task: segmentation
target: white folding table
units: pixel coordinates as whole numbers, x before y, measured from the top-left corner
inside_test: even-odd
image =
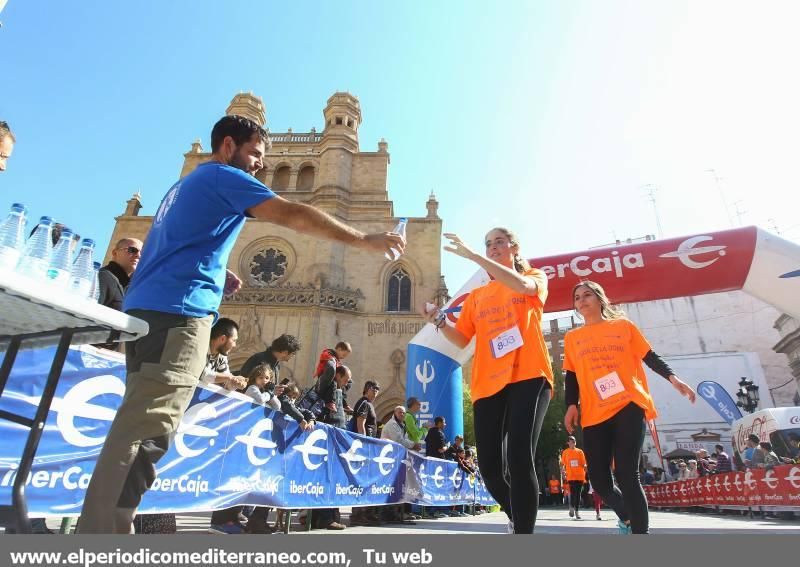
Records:
[[[31,533],[24,490],[25,482],[30,472],[42,432],[70,345],[134,340],[147,334],[148,326],[146,322],[93,302],[79,298],[48,283],[34,281],[12,272],[0,274],[0,351],[6,351],[0,370],[0,398],[5,388],[19,349],[58,345],[39,404],[33,419],[0,409],[0,418],[28,427],[30,431],[22,453],[12,491],[11,504],[0,504],[0,525],[15,529],[19,533]]]

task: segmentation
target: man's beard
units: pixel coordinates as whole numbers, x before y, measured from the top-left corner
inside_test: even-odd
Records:
[[[254,173],[250,171],[248,169],[247,161],[241,157],[241,150],[237,149],[232,156],[229,165],[238,169],[244,171],[249,174]]]

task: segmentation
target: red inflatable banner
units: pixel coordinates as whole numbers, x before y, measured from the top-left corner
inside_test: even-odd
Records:
[[[772,506],[784,508],[800,508],[800,464],[778,466],[772,469],[756,469],[701,477],[697,479],[644,486],[645,491],[650,507],[729,506],[736,507],[749,507]]]
[[[738,229],[684,237],[593,249],[585,251],[529,260],[531,264],[547,273],[549,280],[549,295],[545,307],[548,312],[569,310],[573,308],[571,293],[574,286],[582,280],[589,279],[602,285],[614,303],[623,303],[697,295],[742,289],[750,271],[756,248],[758,230],[755,226]]]

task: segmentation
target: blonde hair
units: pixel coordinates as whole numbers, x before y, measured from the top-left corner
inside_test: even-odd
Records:
[[[529,262],[522,257],[518,251],[514,255],[513,262],[514,268],[517,272],[522,274],[531,269]],[[498,231],[503,233],[509,241],[510,245],[519,247],[519,240],[515,233],[504,227],[496,227],[487,232]]]
[[[614,320],[626,318],[624,311],[613,305],[611,303],[602,286],[599,284],[590,280],[584,280],[575,285],[572,291],[573,304],[576,290],[580,287],[585,287],[591,291],[598,299],[601,305],[601,318],[605,320]]]

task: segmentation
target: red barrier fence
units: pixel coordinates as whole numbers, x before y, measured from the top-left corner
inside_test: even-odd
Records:
[[[800,509],[800,464],[778,466],[771,469],[757,469],[706,476],[691,480],[644,486],[650,507],[682,507],[703,506],[748,507],[777,507],[791,509]]]

